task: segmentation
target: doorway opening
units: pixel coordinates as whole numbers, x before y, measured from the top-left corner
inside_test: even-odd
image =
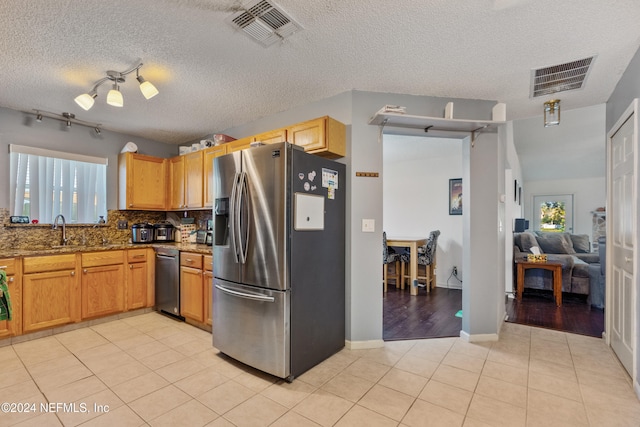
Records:
[[[435,286],[428,294],[424,288],[420,288],[417,295],[410,295],[411,281],[407,278],[404,291],[391,280],[388,284],[388,290],[383,297],[383,339],[412,339],[459,336],[461,328],[461,317],[456,316],[462,308],[462,262],[463,216],[450,214],[449,191],[450,180],[463,177],[462,139],[457,139],[389,134],[385,133],[383,139],[383,227],[388,239],[398,238],[426,239],[432,231],[439,230],[435,258]],[[406,248],[395,249],[401,252]]]

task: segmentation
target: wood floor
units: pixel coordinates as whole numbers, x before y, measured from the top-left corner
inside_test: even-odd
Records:
[[[447,337],[459,337],[461,328],[461,318],[454,316],[462,307],[462,290],[439,288],[432,289],[428,295],[424,289],[420,289],[418,296],[411,296],[408,287],[404,290],[397,289],[391,284],[383,298],[383,340],[396,340]]]
[[[527,289],[523,295],[522,301],[519,302],[512,298],[508,298],[506,304],[507,321],[531,326],[535,326],[601,338],[604,330],[604,310],[593,308],[586,302],[586,297],[574,294],[563,293],[562,307],[556,307],[551,291],[539,291]]]
[[[461,329],[461,318],[454,316],[461,308],[462,290],[439,288],[433,289],[428,295],[422,288],[417,296],[411,296],[408,289],[400,290],[391,285],[383,297],[383,337],[384,341],[397,340],[445,337],[458,337]],[[508,322],[540,327],[601,338],[604,327],[604,311],[590,307],[584,297],[571,294],[563,294],[563,307],[555,307],[552,292],[527,290],[519,304],[514,298],[506,298],[506,312]]]

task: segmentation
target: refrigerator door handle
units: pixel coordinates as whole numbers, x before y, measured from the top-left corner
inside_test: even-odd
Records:
[[[221,291],[230,295],[242,298],[260,301],[265,302],[271,302],[271,303],[275,302],[275,298],[273,297],[259,295],[249,294],[232,290],[220,285],[216,284],[215,287]]]
[[[243,265],[246,262],[248,250],[249,232],[250,228],[248,223],[250,220],[248,200],[247,177],[247,172],[241,172],[239,182],[238,195],[240,200],[238,204],[239,208],[238,221],[238,229],[239,235],[238,239],[239,245],[240,261]],[[246,221],[242,221],[243,217]]]
[[[238,235],[237,231],[237,227],[239,223],[239,206],[238,187],[239,173],[234,174],[233,185],[231,194],[230,207],[230,215],[231,219],[230,230],[230,237],[232,244],[232,249],[234,254],[235,262],[238,263],[239,261],[238,250],[239,245],[237,243]]]

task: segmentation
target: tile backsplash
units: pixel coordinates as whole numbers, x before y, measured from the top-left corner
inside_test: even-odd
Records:
[[[131,226],[136,223],[146,222],[153,223],[166,220],[169,215],[165,212],[110,210],[107,213],[106,224],[67,224],[67,236],[70,245],[85,245],[89,246],[100,245],[104,243],[113,244],[129,243],[131,238]],[[9,208],[0,208],[0,251],[15,250],[44,249],[61,244],[61,229],[52,229],[52,224],[10,224]],[[211,210],[206,210],[187,212],[187,216],[195,219],[195,223],[211,219]],[[127,220],[127,228],[120,230],[117,226],[119,220]],[[172,218],[178,218],[184,214],[179,215],[173,214]]]

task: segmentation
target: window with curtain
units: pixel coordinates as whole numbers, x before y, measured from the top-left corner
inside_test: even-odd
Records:
[[[12,215],[25,215],[44,223],[51,223],[58,214],[62,214],[68,223],[97,223],[100,216],[106,216],[106,173],[107,159],[16,145],[10,145],[10,169],[11,209]]]

